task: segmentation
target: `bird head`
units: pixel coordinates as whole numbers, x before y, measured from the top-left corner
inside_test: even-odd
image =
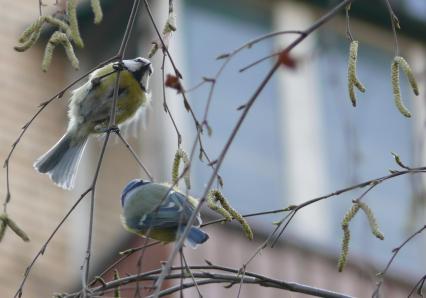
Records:
[[[147,92],[149,85],[149,79],[153,72],[153,68],[150,61],[148,59],[140,57],[138,57],[133,59],[127,60],[123,60],[123,63],[125,67],[133,76],[140,84],[142,89]]]
[[[121,199],[121,203],[123,208],[128,194],[129,193],[136,188],[150,183],[151,182],[140,179],[133,179],[127,184],[122,192]]]

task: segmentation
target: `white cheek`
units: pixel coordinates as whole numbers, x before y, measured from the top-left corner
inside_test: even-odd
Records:
[[[125,63],[124,64],[129,71],[133,72],[137,71],[140,67],[140,63],[138,62],[136,62],[132,60],[127,60],[123,62]]]

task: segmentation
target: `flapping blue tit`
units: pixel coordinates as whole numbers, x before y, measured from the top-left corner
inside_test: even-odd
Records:
[[[198,203],[196,199],[184,195],[175,189],[167,193],[171,187],[165,184],[160,184],[136,179],[129,182],[122,193],[121,200],[123,209],[122,220],[123,226],[128,230],[139,235],[166,242],[170,242],[175,241],[179,237],[186,227],[189,219],[194,211]],[[203,243],[210,237],[207,234],[198,228],[202,222],[200,216],[198,215],[185,241],[185,243],[194,248]]]
[[[102,133],[107,129],[109,122],[117,73],[115,70],[117,63],[111,63],[91,73],[86,83],[73,91],[70,100],[68,116],[69,121],[66,133],[49,151],[36,160],[34,167],[39,173],[45,173],[59,186],[65,189],[73,189],[77,169],[89,135]],[[123,60],[123,71],[121,71],[117,102],[116,123],[121,124],[132,118],[141,106],[145,106],[149,103],[148,86],[150,77],[153,71],[150,60],[139,57],[131,60]]]

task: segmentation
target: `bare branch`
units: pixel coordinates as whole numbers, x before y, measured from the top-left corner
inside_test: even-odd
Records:
[[[205,201],[208,193],[212,185],[230,147],[241,126],[259,95],[281,65],[279,59],[273,66],[259,85],[254,93],[248,101],[237,123],[233,129],[229,138],[219,156],[215,165],[214,170],[207,184],[203,195],[197,207],[194,211],[189,221],[187,226],[181,236],[177,241],[174,249],[170,255],[167,262],[162,271],[156,283],[156,289],[153,296],[158,296],[160,289],[165,277],[168,273],[172,263],[183,244],[188,234],[192,224],[195,220],[197,215]],[[352,2],[351,0],[344,0],[329,12],[316,21],[313,25],[306,30],[304,35],[300,35],[295,41],[282,51],[282,53],[287,53],[289,52],[300,43],[311,33],[317,29],[329,20],[342,8]]]
[[[379,273],[380,278],[378,282],[377,283],[376,288],[372,295],[372,297],[379,297],[380,295],[380,290],[382,283],[383,285],[384,278],[387,272],[397,255],[401,249],[415,237],[420,234],[425,230],[426,230],[426,224],[419,229],[411,235],[400,245],[392,250],[393,253],[391,257],[383,271]]]
[[[288,291],[307,294],[318,297],[323,297],[348,298],[350,296],[334,292],[297,283],[283,281],[270,278],[266,276],[250,272],[246,272],[242,282],[250,284],[255,284],[266,287],[271,287]],[[204,265],[200,266],[188,266],[192,270],[201,270],[201,272],[192,272],[193,278],[197,280],[187,284],[182,284],[182,288],[194,287],[195,284],[202,285],[212,283],[227,283],[236,284],[240,282],[240,278],[238,275],[241,271],[236,269],[222,266],[212,265]],[[124,277],[108,282],[101,286],[92,289],[92,295],[102,295],[108,290],[113,289],[138,281],[157,280],[162,269],[158,269]],[[162,291],[157,295],[164,296],[181,290],[181,284]],[[186,276],[182,276],[182,273],[168,274],[165,279],[179,279]],[[63,296],[65,298],[78,297],[79,292]],[[184,266],[169,268],[173,271],[179,271],[187,267]],[[212,271],[219,271],[232,273],[234,274],[215,273]],[[148,297],[155,297],[155,292],[154,295]]]

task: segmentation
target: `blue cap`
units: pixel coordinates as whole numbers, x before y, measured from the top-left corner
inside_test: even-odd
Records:
[[[137,187],[150,183],[149,181],[145,181],[141,179],[133,179],[127,184],[122,192],[121,199],[121,203],[123,207],[124,205],[124,201],[126,196],[129,192]]]

